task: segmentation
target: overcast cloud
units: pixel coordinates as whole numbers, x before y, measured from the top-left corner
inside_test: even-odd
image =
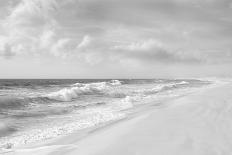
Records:
[[[69,77],[75,75],[75,77],[84,76],[91,77],[97,74],[101,77],[129,77],[130,74],[140,78],[140,73],[135,72],[131,73],[131,71],[150,67],[159,66],[164,72],[168,72],[165,67],[176,65],[174,71],[181,72],[188,69],[189,67],[199,71],[199,75],[204,73],[201,66],[218,67],[226,68],[231,67],[232,59],[232,2],[228,0],[123,0],[17,0],[0,0],[0,61],[5,66],[11,64],[11,67],[15,69],[18,62],[23,62],[22,66],[32,65],[27,69],[32,70],[38,66],[35,64],[42,64],[37,71],[41,77],[49,73],[48,77],[62,77],[62,70],[69,70],[66,75]],[[126,66],[128,67],[124,74],[116,73],[120,66]],[[209,75],[228,75],[223,73],[215,71],[209,71]],[[16,76],[20,74],[15,71],[15,74],[3,71],[6,76]],[[141,75],[148,75],[150,71],[142,70]],[[48,65],[55,67],[48,70],[44,69]],[[104,74],[100,70],[106,66]],[[162,77],[166,73],[160,73]]]

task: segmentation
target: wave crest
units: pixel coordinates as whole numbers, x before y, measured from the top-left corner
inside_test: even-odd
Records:
[[[81,83],[77,83],[73,85],[69,88],[64,88],[56,92],[51,93],[47,95],[48,98],[60,101],[71,101],[76,98],[77,98],[81,95],[99,95],[106,94],[109,89],[113,87],[121,85],[121,82],[118,80],[112,80],[109,82],[105,82],[89,83],[85,84]]]
[[[154,94],[168,90],[172,90],[171,89],[180,87],[188,84],[188,82],[184,81],[180,81],[182,82],[175,83],[163,84],[159,84],[157,85],[153,88],[149,90],[143,90],[142,93],[146,95]]]

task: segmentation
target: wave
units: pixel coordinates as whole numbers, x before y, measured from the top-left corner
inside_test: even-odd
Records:
[[[117,80],[112,80],[108,82],[86,83],[76,83],[67,88],[64,88],[58,91],[49,94],[45,96],[49,98],[58,101],[68,102],[76,99],[82,96],[83,95],[104,95],[107,97],[119,98],[123,98],[127,97],[128,93],[128,92],[117,91],[116,87],[122,85],[121,81]],[[181,86],[185,86],[189,84],[189,83],[185,81],[180,81],[182,82],[177,82],[162,84],[157,84],[154,88],[147,90],[148,89],[142,90],[138,90],[134,92],[136,93],[140,93],[145,95],[149,95],[161,92],[167,90],[180,87]]]
[[[65,88],[60,90],[56,92],[51,93],[47,95],[38,96],[34,97],[22,97],[2,96],[0,98],[0,111],[10,109],[18,109],[25,108],[31,105],[36,104],[47,104],[57,102],[70,101],[80,96],[81,95],[97,95],[106,94],[109,89],[113,87],[121,85],[121,82],[117,80],[113,80],[109,82],[105,82],[91,83],[87,84],[77,83],[73,85],[69,88]],[[118,92],[112,93],[108,92],[108,95],[111,97],[121,98],[126,96],[122,93]]]
[[[55,101],[51,99],[50,99],[47,97],[28,97],[22,98],[6,97],[1,97],[0,100],[0,111],[4,109],[18,109],[28,107],[29,105],[36,104],[45,104],[45,103],[47,104]]]
[[[27,107],[34,104],[47,104],[57,102],[68,102],[76,99],[84,95],[104,95],[105,97],[118,98],[126,98],[130,93],[131,92],[126,92],[120,89],[115,89],[119,86],[123,84],[118,80],[112,80],[108,82],[85,83],[78,83],[74,84],[67,88],[64,88],[58,91],[50,93],[49,94],[35,97],[26,97],[22,98],[12,97],[3,97],[3,95],[0,99],[0,111],[4,109],[18,109]],[[154,88],[150,89],[146,89],[133,91],[137,94],[146,95],[150,95],[158,93],[163,91],[170,90],[175,88],[179,88],[180,86],[184,86],[188,84],[188,82],[184,81],[180,81],[182,82],[163,84],[157,84]]]
[[[183,81],[179,82],[166,84],[157,84],[154,88],[145,90],[141,90],[137,91],[136,92],[135,94],[131,96],[129,95],[126,96],[118,102],[117,103],[116,107],[121,110],[125,110],[133,108],[135,105],[140,104],[141,104],[140,101],[144,98],[150,95],[151,95],[168,90],[175,89],[173,88],[178,88],[182,86],[188,85],[189,83],[185,81]]]
[[[120,84],[122,83],[118,80],[112,80],[108,82],[86,83],[88,84],[81,83],[78,83],[74,84],[69,88],[64,88],[56,92],[51,93],[47,95],[46,96],[51,99],[53,99],[59,101],[72,101],[72,100],[77,98],[81,95],[102,95],[107,94],[107,89],[108,90],[113,87],[122,85]],[[119,97],[123,96],[124,97],[125,95],[118,93],[114,94],[108,93],[111,96]]]
[[[146,95],[149,95],[154,94],[168,90],[171,90],[175,88],[179,88],[179,87],[188,85],[189,83],[185,81],[181,81],[181,82],[174,83],[164,84],[159,84],[154,87],[154,88],[147,90],[143,90],[142,93]]]

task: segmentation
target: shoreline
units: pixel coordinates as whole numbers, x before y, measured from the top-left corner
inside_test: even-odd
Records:
[[[185,96],[179,97],[172,100],[167,101],[168,106],[156,108],[159,106],[153,105],[146,106],[143,110],[133,114],[131,116],[115,121],[109,123],[109,122],[105,125],[100,126],[89,129],[84,129],[84,132],[80,132],[78,131],[67,135],[42,142],[27,145],[20,147],[15,148],[14,150],[4,154],[38,154],[38,149],[40,154],[61,154],[65,150],[69,150],[71,154],[98,154],[98,150],[103,147],[103,152],[99,153],[102,154],[112,154],[116,154],[112,143],[112,149],[108,153],[109,150],[105,148],[104,143],[110,141],[111,143],[119,142],[117,137],[121,137],[123,134],[127,135],[131,132],[133,133],[134,126],[140,127],[139,123],[148,121],[148,118],[154,121],[154,115],[162,115],[161,112],[168,113],[174,106],[174,109],[179,106],[183,106],[182,103],[184,99],[191,103],[192,96],[197,96],[201,98],[201,96],[208,93],[207,91],[214,91],[218,89],[224,89],[224,87],[228,87],[229,84],[222,85],[218,84],[220,85],[212,86],[209,88],[203,88],[198,92],[191,93]],[[91,150],[88,145],[101,140],[101,144],[96,143],[97,146],[94,147],[95,151],[87,152]],[[104,137],[105,136],[110,138],[108,139],[101,139],[100,136]],[[130,144],[128,144],[129,149],[134,147]],[[139,137],[134,140],[141,140],[141,137]],[[146,130],[149,127],[154,127],[148,125],[148,127],[145,126]],[[125,148],[120,145],[122,148],[118,150],[122,150]],[[124,154],[132,154],[128,152]],[[143,152],[144,154],[149,153],[147,152]],[[116,130],[121,129],[119,132]],[[144,145],[139,147],[145,147]],[[157,121],[160,122],[159,118]],[[162,125],[165,126],[165,124]]]

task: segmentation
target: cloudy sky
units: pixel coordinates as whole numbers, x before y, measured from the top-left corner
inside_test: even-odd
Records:
[[[217,76],[232,76],[232,0],[0,0],[0,78],[143,78],[166,77],[194,77]]]

